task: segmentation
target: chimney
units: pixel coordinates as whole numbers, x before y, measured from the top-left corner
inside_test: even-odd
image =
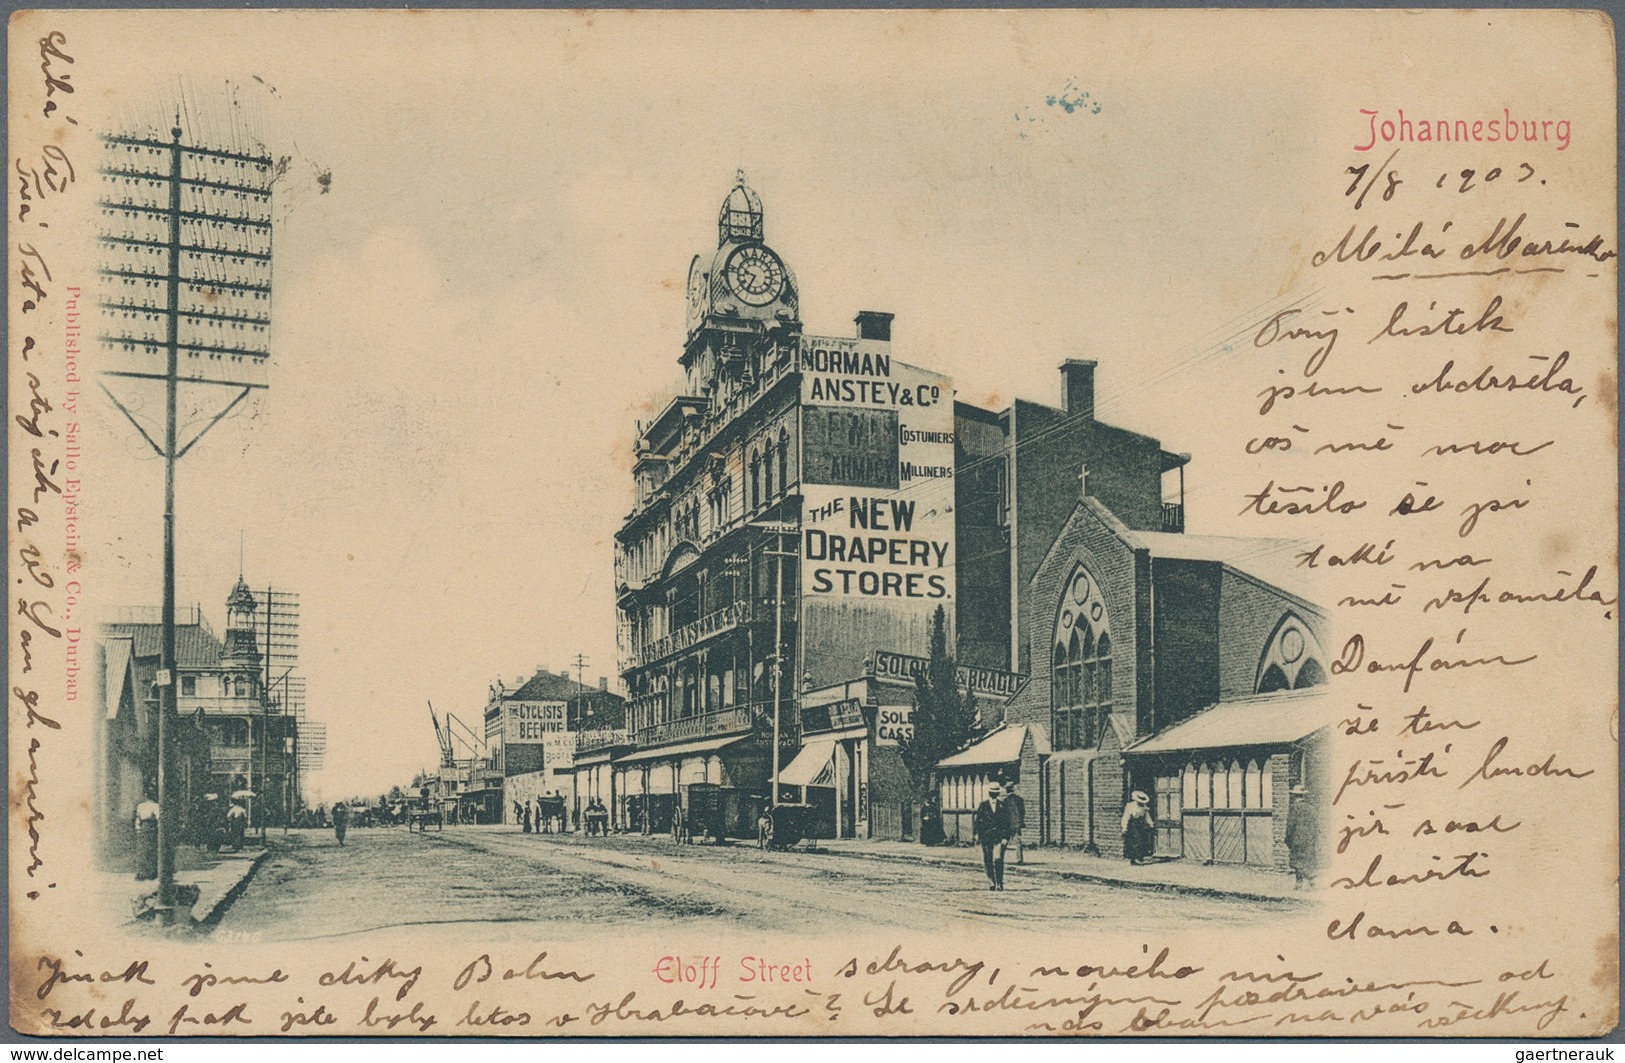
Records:
[[[602,692],[608,692],[608,676],[600,676],[598,680],[598,689]]]
[[[1063,378],[1064,408],[1069,416],[1083,416],[1093,419],[1095,411],[1095,385],[1094,378],[1097,361],[1085,359],[1068,359],[1059,366]]]
[[[887,312],[871,311],[860,311],[855,318],[858,339],[874,340],[889,342],[891,338],[891,323],[895,315]]]

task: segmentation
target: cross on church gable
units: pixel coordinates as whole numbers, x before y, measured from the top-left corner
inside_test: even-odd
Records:
[[[1087,483],[1089,474],[1089,470],[1086,463],[1081,463],[1078,474],[1079,488],[1079,495],[1080,499],[1088,496]]]

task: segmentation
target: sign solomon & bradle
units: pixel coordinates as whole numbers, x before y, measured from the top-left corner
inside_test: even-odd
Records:
[[[974,693],[1003,699],[1013,697],[1025,686],[1029,677],[1016,673],[970,666],[957,666],[956,671],[957,685]],[[875,674],[878,678],[912,680],[916,675],[923,674],[929,662],[923,657],[878,650],[875,655]]]

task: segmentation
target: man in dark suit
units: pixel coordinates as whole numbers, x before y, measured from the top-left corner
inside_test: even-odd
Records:
[[[984,868],[992,891],[1002,891],[1004,887],[1004,861],[1006,848],[1012,833],[1009,805],[1003,800],[1001,787],[997,782],[989,785],[987,798],[977,806],[973,818],[974,839],[981,845],[984,859]]]

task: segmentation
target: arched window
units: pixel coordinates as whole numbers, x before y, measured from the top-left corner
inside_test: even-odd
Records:
[[[1289,683],[1283,670],[1279,665],[1271,664],[1265,671],[1258,683],[1257,693],[1267,693],[1290,689]]]
[[[1077,704],[1088,706],[1096,702],[1095,688],[1095,639],[1092,629],[1085,628],[1083,641],[1080,649],[1077,631],[1073,633],[1071,646],[1074,659],[1074,673],[1078,678],[1076,689]]]
[[[1193,808],[1206,808],[1211,807],[1211,796],[1212,776],[1210,766],[1204,761],[1196,770],[1196,793]]]
[[[778,470],[779,488],[781,492],[786,491],[789,485],[789,468],[788,464],[789,444],[788,433],[781,428],[778,445]]]
[[[771,499],[774,495],[772,462],[771,458],[772,452],[770,446],[763,454],[762,468],[763,472],[763,481],[762,492],[764,500]]]
[[[1071,577],[1064,584],[1057,612],[1052,658],[1052,745],[1058,749],[1093,748],[1102,740],[1113,705],[1112,666],[1112,643],[1109,633],[1109,615],[1098,583],[1081,564],[1074,567]]]
[[[1294,684],[1295,689],[1327,684],[1328,680],[1326,673],[1318,661],[1311,657],[1306,661],[1300,670]]]
[[[1059,644],[1054,647],[1052,666],[1052,706],[1057,708],[1070,705],[1070,699],[1066,687],[1069,672],[1066,648]],[[1053,737],[1058,748],[1070,748],[1069,740],[1058,732],[1060,716],[1057,714],[1057,732]]]
[[[1243,779],[1242,772],[1239,762],[1232,760],[1227,767],[1225,774],[1225,800],[1224,807],[1231,808],[1237,808],[1242,807],[1242,787]]]
[[[1096,647],[1098,666],[1097,686],[1100,701],[1109,705],[1113,698],[1112,679],[1111,641],[1108,633],[1102,632]]]
[[[1322,663],[1326,657],[1318,639],[1307,623],[1295,613],[1289,612],[1282,616],[1261,654],[1254,691],[1262,693],[1303,688],[1327,683],[1327,676]]]
[[[749,461],[749,494],[748,507],[753,510],[761,505],[761,479],[760,456],[753,448]]]

